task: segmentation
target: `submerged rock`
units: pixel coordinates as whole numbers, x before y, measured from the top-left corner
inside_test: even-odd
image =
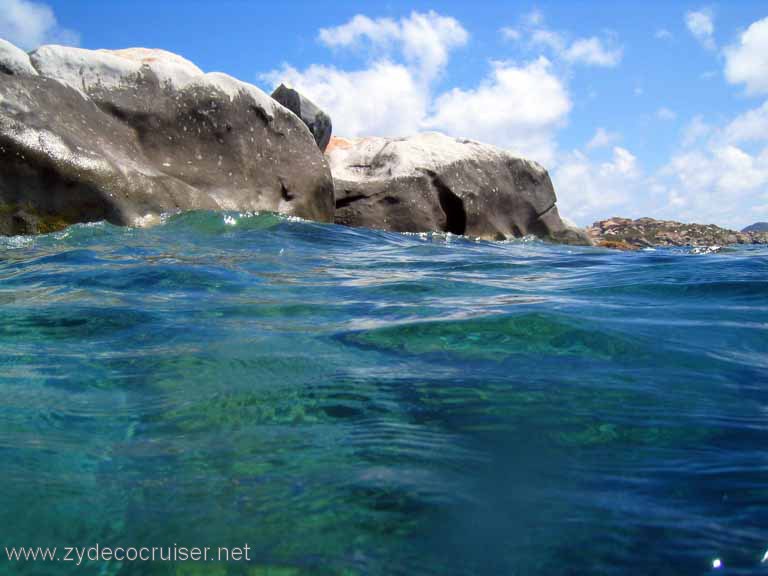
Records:
[[[164,212],[195,209],[269,210],[321,221],[332,221],[334,209],[333,182],[325,159],[302,120],[257,88],[220,73],[204,74],[197,66],[179,56],[160,50],[137,49],[93,51],[61,46],[44,46],[29,55],[2,41],[0,53],[0,234],[41,233],[73,223],[104,220],[117,224],[138,224]]]
[[[440,231],[488,239],[508,239],[531,234],[554,241],[577,244],[590,244],[589,239],[584,231],[566,224],[558,214],[554,189],[546,170],[536,163],[516,157],[501,149],[469,140],[451,138],[438,133],[424,133],[409,138],[393,139],[382,138],[332,139],[326,153],[330,163],[336,189],[336,222],[344,225],[369,227],[401,232],[419,232]]]
[[[287,87],[282,84],[272,92],[272,97],[282,105],[290,110],[300,118],[307,126],[312,133],[319,148],[324,152],[331,138],[332,128],[331,118],[308,99],[295,90]]]
[[[647,247],[676,246],[710,247],[731,244],[757,244],[768,243],[768,233],[754,232],[742,233],[722,228],[715,225],[689,224],[672,221],[665,221],[648,218],[642,218],[635,220],[615,217],[610,219],[596,222],[587,230],[594,243],[599,246],[622,249],[634,249]]]

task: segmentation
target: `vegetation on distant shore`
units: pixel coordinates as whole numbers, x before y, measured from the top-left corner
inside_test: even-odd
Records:
[[[647,247],[670,246],[719,246],[733,244],[768,244],[768,232],[738,232],[709,224],[690,224],[673,221],[656,220],[651,218],[630,219],[614,217],[609,219],[596,222],[586,230],[595,245],[610,248],[632,250]]]

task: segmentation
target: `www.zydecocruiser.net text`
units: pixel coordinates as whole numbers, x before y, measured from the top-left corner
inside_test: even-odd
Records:
[[[70,562],[78,566],[87,561],[94,562],[179,562],[194,561],[237,562],[242,561],[249,562],[251,549],[248,544],[238,547],[188,547],[175,545],[161,547],[105,546],[97,545],[82,547],[5,547],[6,560],[13,562]]]

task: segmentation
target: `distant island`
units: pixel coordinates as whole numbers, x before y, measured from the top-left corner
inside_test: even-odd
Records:
[[[609,219],[596,222],[586,229],[595,245],[614,249],[633,250],[649,247],[680,246],[708,247],[735,244],[768,244],[768,228],[764,231],[746,229],[738,232],[713,225],[696,224],[659,220],[649,218],[631,219],[614,217]]]
[[[768,222],[757,222],[742,229],[742,233],[764,232],[768,232]]]

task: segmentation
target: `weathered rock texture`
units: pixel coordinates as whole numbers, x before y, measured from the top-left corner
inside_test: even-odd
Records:
[[[468,140],[455,139],[436,133],[425,133],[408,138],[396,139],[375,138],[347,139],[333,138],[327,150],[336,189],[336,222],[344,225],[369,227],[401,232],[441,231],[488,239],[506,239],[530,234],[560,242],[588,244],[589,240],[584,231],[568,226],[558,215],[554,190],[547,172],[537,164],[514,156],[500,149]]]
[[[0,45],[0,233],[11,234],[44,232],[74,223],[104,219],[117,224],[137,224],[164,212],[189,209],[270,210],[320,221],[332,221],[334,209],[333,184],[327,164],[307,127],[299,118],[257,88],[220,73],[205,74],[188,60],[161,50],[133,49],[114,51],[92,51],[60,46],[43,46],[28,56],[4,41]]]
[[[721,246],[731,244],[757,244],[768,243],[768,233],[762,232],[742,233],[718,227],[714,225],[688,224],[672,221],[663,221],[650,218],[641,218],[636,220],[616,218],[596,222],[587,230],[594,243],[599,246],[629,250],[647,247],[670,246]]]
[[[282,105],[290,110],[302,120],[312,133],[319,148],[324,152],[330,140],[332,132],[332,125],[331,118],[308,99],[295,90],[287,87],[282,84],[272,93],[272,97]]]

